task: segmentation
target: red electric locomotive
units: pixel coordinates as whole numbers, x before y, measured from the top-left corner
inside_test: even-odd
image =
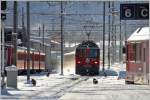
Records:
[[[92,41],[87,40],[89,41],[84,41],[80,44],[78,46],[76,49],[75,55],[76,69],[76,74],[83,75],[98,75],[99,73],[99,68],[100,54],[100,50],[98,46]]]

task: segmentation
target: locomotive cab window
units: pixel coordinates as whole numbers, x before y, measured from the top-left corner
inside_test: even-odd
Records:
[[[86,52],[85,49],[81,49],[83,48],[79,49],[76,49],[76,56],[81,57],[85,57],[86,56]]]
[[[79,56],[80,54],[80,49],[76,49],[76,56]]]
[[[89,57],[97,57],[98,55],[98,50],[96,49],[90,49],[90,53]]]
[[[85,49],[81,49],[82,53],[82,55],[81,53],[82,57],[86,57],[86,50]]]

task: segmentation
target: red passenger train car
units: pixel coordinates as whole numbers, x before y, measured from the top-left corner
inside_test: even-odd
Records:
[[[32,73],[37,72],[41,72],[39,71],[45,70],[45,53],[43,53],[39,51],[37,51],[31,50],[30,53],[30,72]],[[21,49],[23,48],[17,50],[17,65],[18,73],[21,74],[26,74],[27,70],[27,50],[25,49]],[[12,65],[13,57],[12,58],[13,54],[13,48],[10,46],[6,46],[5,49],[5,56],[6,54],[5,59],[5,66],[10,66]]]
[[[141,27],[143,28],[138,28],[128,39],[126,43],[127,49],[127,61],[126,66],[127,76],[125,80],[126,80],[126,83],[131,83],[144,84],[148,84],[150,82],[149,77],[150,70],[149,67],[150,69],[149,60],[150,60],[149,57],[150,50],[149,49],[149,37],[150,39],[149,27]]]
[[[83,41],[81,44],[80,43],[76,49],[75,56],[75,65],[76,63],[75,70],[76,68],[75,72],[76,74],[83,75],[98,75],[99,73],[99,66],[100,54],[100,50],[98,46],[92,41]]]

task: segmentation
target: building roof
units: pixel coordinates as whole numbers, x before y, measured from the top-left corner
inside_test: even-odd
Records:
[[[149,29],[150,29],[149,27],[143,27],[136,29],[133,33],[127,40],[128,41],[138,41],[149,40],[150,38],[150,33]]]

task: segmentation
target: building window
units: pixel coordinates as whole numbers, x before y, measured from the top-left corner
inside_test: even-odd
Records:
[[[129,56],[128,60],[133,62],[137,63],[141,62],[141,43],[131,43],[133,44],[129,44],[128,47],[128,58]]]
[[[141,44],[140,43],[136,43],[136,50],[135,55],[136,57],[135,62],[140,62],[141,60]]]

